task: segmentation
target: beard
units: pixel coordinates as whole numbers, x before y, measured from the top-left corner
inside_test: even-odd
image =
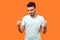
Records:
[[[29,13],[29,15],[33,17],[35,15],[35,11],[34,13]]]
[[[29,15],[33,17],[35,14],[36,13],[29,13]]]

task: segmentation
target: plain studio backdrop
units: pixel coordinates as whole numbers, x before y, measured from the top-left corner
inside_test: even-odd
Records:
[[[32,1],[36,3],[37,7],[36,9],[38,10],[36,10],[39,15],[41,15],[48,21],[47,32],[46,34],[42,34],[41,37],[42,35],[42,40],[60,40],[60,17],[59,19],[60,15],[60,0],[0,0],[0,40],[23,40],[25,35],[25,32],[21,34],[20,32],[19,34],[18,28],[16,24],[17,21],[22,19],[23,16],[27,14],[28,14],[27,7],[26,8],[27,3]]]

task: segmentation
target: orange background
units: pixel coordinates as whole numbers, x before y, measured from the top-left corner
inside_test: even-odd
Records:
[[[21,33],[23,34],[19,33],[19,32],[16,24],[17,20],[21,20],[23,16],[27,14],[28,13],[27,8],[26,6],[28,2],[32,1],[36,3],[37,7],[37,13],[40,13],[38,14],[44,16],[44,17],[48,22],[47,33],[46,34],[42,34],[42,40],[60,40],[60,24],[59,26],[60,22],[60,17],[59,19],[60,15],[60,1],[58,0],[0,0],[0,40],[23,40],[24,38],[25,33]]]

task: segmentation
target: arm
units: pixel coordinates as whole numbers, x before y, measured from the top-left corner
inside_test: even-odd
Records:
[[[23,24],[22,26],[19,20],[17,23],[18,29],[20,33],[23,33],[25,28]]]
[[[46,33],[47,29],[47,21],[43,21],[45,22],[42,24],[42,30],[44,34]]]

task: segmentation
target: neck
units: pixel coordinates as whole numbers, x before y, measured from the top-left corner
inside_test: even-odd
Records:
[[[35,13],[34,15],[30,17],[34,18],[38,15],[36,14]]]

